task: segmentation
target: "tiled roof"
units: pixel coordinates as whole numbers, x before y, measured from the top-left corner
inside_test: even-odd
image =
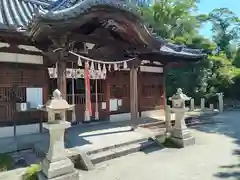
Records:
[[[44,0],[0,0],[0,7],[1,5],[0,12],[0,20],[1,28],[5,29],[6,28],[11,28],[15,29],[20,27],[25,28],[28,24],[33,18],[34,10],[37,9],[42,9],[49,6],[49,5],[53,3],[52,1]]]
[[[169,43],[165,44],[160,48],[160,52],[163,54],[170,55],[181,56],[186,57],[190,57],[194,58],[203,57],[206,55],[204,54],[203,54],[202,50],[198,49],[194,49],[184,48],[183,47],[181,48],[177,47],[177,44],[176,47],[172,47],[172,44],[167,44]],[[180,49],[175,49],[178,48]]]
[[[124,0],[117,0],[116,2],[112,0],[0,0],[0,29],[11,29],[15,30],[19,28],[26,29],[28,25],[33,19],[36,10],[40,16],[44,16],[44,18],[57,19],[61,20],[69,16],[69,17],[79,15],[93,5],[101,4],[106,3],[116,8],[125,9],[132,13],[136,14],[137,9],[128,3],[124,3]],[[164,45],[158,50],[162,53],[177,55],[188,57],[200,57],[204,55],[201,50],[197,50],[191,49],[181,46],[175,45],[164,41]],[[154,34],[151,29],[147,28],[147,26],[144,26],[155,39],[159,41],[159,44],[163,43],[162,39]]]

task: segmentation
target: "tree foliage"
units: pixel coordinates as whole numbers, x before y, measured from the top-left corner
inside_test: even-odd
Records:
[[[240,20],[232,11],[227,8],[218,8],[220,9],[215,9],[210,12],[209,14],[205,16],[205,20],[203,17],[202,21],[208,21],[212,23],[213,40],[218,45],[219,49],[220,50],[226,53],[226,54],[229,58],[233,58],[233,53],[231,49],[231,42],[234,41],[238,41],[240,37]]]
[[[226,8],[214,9],[208,14],[193,15],[198,7],[198,0],[163,0],[159,1],[151,7],[146,7],[142,9],[143,15],[146,21],[150,23],[153,27],[155,32],[160,36],[169,40],[177,44],[185,45],[191,48],[204,49],[208,55],[207,59],[201,61],[196,64],[185,64],[184,67],[178,68],[173,68],[169,70],[166,79],[166,85],[167,95],[172,95],[180,86],[190,96],[195,97],[199,99],[204,96],[208,98],[213,97],[218,92],[229,92],[229,89],[232,88],[237,76],[240,82],[239,70],[240,64],[240,47],[236,53],[236,47],[232,42],[238,42],[240,36],[239,32],[240,28],[239,23],[239,19],[233,12]],[[199,29],[204,22],[211,22],[212,24],[213,39],[207,39],[199,34]],[[228,93],[230,97],[232,93]]]

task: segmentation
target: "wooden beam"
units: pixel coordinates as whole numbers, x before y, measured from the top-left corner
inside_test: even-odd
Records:
[[[112,45],[122,47],[144,47],[141,45],[142,46],[135,44],[135,45],[130,43],[114,39],[112,39],[108,37],[101,37],[97,35],[86,35],[78,34],[74,34],[69,37],[70,42],[71,41],[82,42],[87,42],[99,45],[104,45],[102,46],[108,45]]]
[[[18,32],[8,31],[0,31],[0,40],[1,42],[5,42],[10,44],[12,43],[26,45],[34,45],[34,43],[35,42],[31,41],[30,37],[24,35]]]
[[[0,52],[16,53],[22,54],[37,55],[42,55],[42,52],[33,51],[29,51],[21,48],[15,47],[9,46],[11,47],[0,47]]]

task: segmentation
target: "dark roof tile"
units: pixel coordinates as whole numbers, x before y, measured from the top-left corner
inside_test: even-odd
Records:
[[[6,26],[1,26],[1,28],[10,28],[14,27],[16,28],[21,27],[26,28],[26,27],[31,20],[32,20],[34,12],[34,9],[39,8],[47,7],[53,2],[49,2],[45,0],[0,0],[0,7],[1,5],[0,12],[0,24],[4,24]]]
[[[20,28],[22,29],[20,30],[27,29],[28,24],[32,22],[35,10],[35,8],[39,10],[40,14],[47,16],[45,17],[51,16],[54,20],[54,18],[61,19],[63,15],[67,14],[71,17],[71,14],[65,13],[70,9],[74,9],[76,14],[81,14],[81,12],[85,7],[86,9],[93,4],[101,3],[104,2],[109,3],[117,8],[128,8],[132,13],[136,13],[136,6],[135,8],[131,6],[127,7],[125,1],[116,1],[106,0],[84,0],[86,1],[78,0],[0,0],[0,29],[14,29],[16,30]],[[201,50],[189,49],[184,46],[177,45],[166,42],[164,42],[164,45],[159,49],[161,53],[169,54],[187,57],[199,57],[204,56]],[[150,27],[150,33],[158,40],[162,42],[164,41],[160,37],[154,36],[154,32],[153,34]],[[143,27],[147,28],[146,26]]]

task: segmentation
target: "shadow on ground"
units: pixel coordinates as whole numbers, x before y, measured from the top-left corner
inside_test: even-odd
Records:
[[[90,144],[92,143],[86,139],[89,138],[99,136],[118,134],[131,131],[131,123],[128,119],[128,121],[114,122],[110,122],[108,121],[95,124],[83,124],[75,125],[70,128],[66,130],[66,137],[65,139],[67,143],[66,142],[66,147],[69,148]],[[159,122],[159,120],[152,118],[142,118],[138,120],[137,124],[143,124],[150,123]],[[127,126],[128,127],[130,128],[128,130]],[[117,128],[118,130],[115,129]]]
[[[194,127],[192,128],[206,133],[215,133],[220,134],[231,137],[231,138],[235,139],[233,143],[236,143],[239,147],[240,143],[240,121],[239,119],[240,115],[240,111],[228,111],[230,112],[225,112],[216,116],[210,118],[218,118],[215,120],[220,120],[224,122],[219,124],[214,124]],[[213,175],[216,177],[224,179],[229,179],[229,178],[233,179],[240,180],[240,161],[239,164],[234,164],[222,165],[219,167],[222,171],[219,172]],[[240,146],[239,149],[237,149],[233,150],[232,155],[235,156],[240,156]]]

